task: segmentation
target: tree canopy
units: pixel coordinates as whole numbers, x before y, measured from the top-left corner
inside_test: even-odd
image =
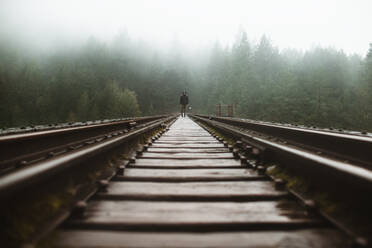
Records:
[[[91,38],[81,45],[63,47],[47,52],[29,50],[4,39],[0,43],[0,127],[4,127],[70,121],[80,121],[179,112],[178,97],[185,88],[189,92],[190,102],[194,111],[207,114],[214,114],[217,104],[234,104],[237,116],[259,120],[362,130],[372,130],[372,42],[368,52],[364,58],[358,55],[346,55],[343,51],[332,48],[315,47],[305,52],[291,49],[279,50],[266,35],[256,42],[250,41],[249,36],[244,30],[240,30],[231,46],[224,46],[217,42],[209,47],[191,52],[175,41],[171,48],[167,50],[155,49],[148,43],[132,40],[127,32],[123,32],[110,42],[103,42]]]

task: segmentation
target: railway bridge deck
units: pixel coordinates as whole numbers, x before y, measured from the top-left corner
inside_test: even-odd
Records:
[[[348,237],[331,225],[324,219],[302,205],[282,187],[267,176],[249,167],[245,161],[236,156],[226,144],[217,139],[191,119],[187,117],[177,119],[163,135],[149,145],[132,160],[121,173],[112,178],[106,189],[92,197],[82,215],[70,217],[58,230],[58,238],[55,244],[58,247],[185,247],[323,247],[350,247],[351,242]]]

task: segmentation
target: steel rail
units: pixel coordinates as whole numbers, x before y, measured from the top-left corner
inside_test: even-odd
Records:
[[[327,178],[332,177],[337,178],[343,182],[343,184],[351,185],[368,191],[372,191],[372,171],[362,168],[350,163],[336,160],[293,146],[286,144],[281,144],[264,138],[249,134],[236,128],[236,126],[229,125],[225,123],[207,118],[198,116],[192,116],[197,120],[215,128],[239,138],[244,142],[258,148],[263,153],[267,156],[271,156],[271,159],[277,161],[285,163],[285,166],[289,166],[298,171],[313,171],[321,172],[327,176]]]
[[[41,157],[49,156],[48,153],[52,153],[80,142],[85,142],[91,139],[97,138],[100,136],[120,131],[129,129],[133,126],[158,120],[166,116],[151,116],[149,117],[143,117],[121,121],[117,121],[100,124],[96,124],[84,126],[57,129],[42,131],[0,136],[0,170],[6,170],[12,167],[23,167],[28,161],[37,160]]]
[[[10,196],[17,192],[30,186],[41,182],[69,168],[72,168],[81,162],[96,155],[118,146],[148,131],[156,128],[160,126],[164,123],[171,120],[174,116],[164,117],[160,120],[146,126],[122,135],[114,137],[110,139],[97,144],[93,144],[80,150],[69,152],[63,155],[52,158],[35,164],[29,167],[24,168],[4,176],[0,177],[0,199]]]
[[[341,160],[360,165],[367,168],[372,168],[372,137],[357,135],[323,131],[294,127],[283,126],[275,124],[261,123],[248,120],[233,118],[206,116],[204,115],[196,115],[196,116],[228,124],[233,126],[242,128],[275,138],[280,139],[299,147],[312,150],[319,153],[323,153],[340,159]]]
[[[88,125],[83,125],[75,127],[76,126],[69,127],[53,128],[53,129],[38,131],[22,133],[12,134],[0,136],[0,143],[7,142],[23,140],[26,140],[42,136],[47,136],[70,132],[80,132],[83,130],[91,130],[95,128],[113,127],[118,126],[127,125],[132,122],[141,123],[145,123],[151,120],[155,120],[163,117],[166,115],[160,115],[158,116],[152,116],[133,118],[128,119],[124,120],[108,122],[104,122],[99,124],[95,123]]]

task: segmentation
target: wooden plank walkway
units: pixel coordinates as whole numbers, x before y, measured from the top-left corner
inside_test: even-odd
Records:
[[[116,176],[109,185],[107,191],[99,193],[90,201],[83,217],[71,219],[60,229],[56,243],[56,247],[100,247],[104,248],[121,247],[303,247],[350,247],[340,232],[330,227],[321,219],[308,214],[299,204],[289,197],[286,191],[275,190],[273,183],[264,176],[259,175],[251,169],[244,168],[227,148],[189,118],[179,118],[164,135],[160,138],[121,175]]]

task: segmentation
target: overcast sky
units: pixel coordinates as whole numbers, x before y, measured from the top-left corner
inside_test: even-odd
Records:
[[[225,44],[233,41],[240,26],[247,31],[249,39],[253,41],[258,40],[263,34],[267,34],[271,39],[274,45],[281,49],[288,48],[308,49],[317,45],[325,47],[331,46],[349,53],[358,53],[364,56],[367,52],[369,44],[372,40],[372,0],[231,0],[84,0],[0,0],[0,35],[5,33],[22,34],[24,38],[32,42],[37,42],[41,39],[48,42],[58,39],[85,39],[90,36],[94,36],[100,39],[109,40],[121,30],[127,29],[131,37],[144,39],[162,44],[167,44],[176,38],[181,42],[192,47],[200,46],[218,40]]]

